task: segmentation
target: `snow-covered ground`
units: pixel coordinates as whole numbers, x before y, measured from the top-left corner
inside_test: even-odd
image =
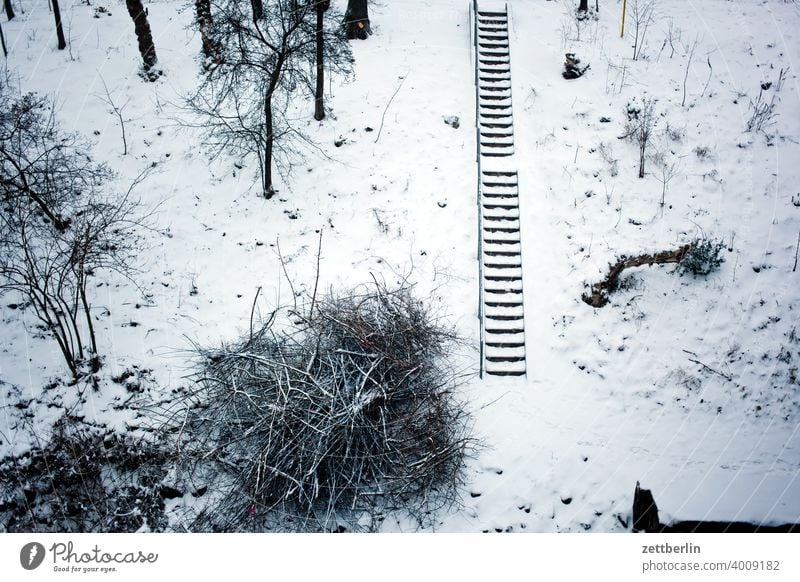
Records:
[[[312,121],[313,103],[299,122],[321,150],[294,164],[271,201],[259,197],[254,164],[248,160],[240,171],[228,158],[208,159],[194,130],[180,126],[182,97],[197,84],[200,39],[193,29],[191,3],[152,0],[147,6],[164,78],[147,84],[137,76],[139,59],[130,18],[121,0],[61,3],[70,50],[57,51],[47,2],[24,2],[25,13],[2,25],[9,48],[8,76],[21,89],[55,96],[63,125],[96,140],[96,155],[119,171],[121,185],[152,165],[153,173],[137,193],[156,213],[149,249],[141,255],[143,294],[125,281],[106,277],[92,290],[100,341],[107,359],[100,391],[87,390],[82,405],[75,387],[51,383],[67,375],[54,344],[35,330],[32,315],[1,302],[0,452],[23,452],[66,407],[92,421],[121,429],[144,421],[124,388],[109,378],[134,365],[153,370],[147,400],[185,384],[192,341],[212,345],[247,328],[255,289],[262,287],[257,309],[264,315],[291,298],[279,254],[297,291],[313,287],[319,232],[321,228],[320,288],[371,282],[371,273],[392,282],[408,278],[445,313],[475,348],[461,355],[476,374],[463,390],[475,411],[476,431],[487,447],[469,466],[469,487],[461,508],[440,518],[436,531],[624,531],[636,481],[653,490],[663,518],[800,522],[800,274],[795,270],[800,223],[800,4],[775,0],[756,2],[660,0],[639,59],[633,62],[631,37],[619,38],[621,1],[601,1],[599,14],[577,24],[571,2],[509,0],[515,143],[520,187],[528,372],[526,379],[478,379],[478,293],[474,60],[467,0],[395,0],[371,6],[374,36],[354,44],[355,78],[329,84],[331,113],[323,122]],[[599,281],[619,256],[673,249],[702,235],[725,240],[724,264],[708,277],[678,276],[674,265],[642,267],[629,272],[609,305],[595,310],[580,300],[586,286]],[[655,96],[658,121],[651,149],[676,168],[661,206],[663,177],[653,159],[639,180],[636,147],[620,137],[628,101]],[[744,132],[761,84],[769,82],[777,116],[764,133]],[[121,129],[104,98],[103,82],[124,110],[129,152],[122,156]],[[591,68],[578,80],[561,78],[565,52],[573,52]],[[383,524],[385,530],[409,530],[413,525],[400,519]],[[443,122],[448,115],[461,118],[457,130]]]

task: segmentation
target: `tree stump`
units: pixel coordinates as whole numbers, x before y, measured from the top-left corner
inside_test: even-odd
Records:
[[[640,488],[639,482],[637,481],[635,489],[632,509],[633,517],[633,524],[632,528],[633,532],[639,532],[654,533],[661,530],[661,526],[658,515],[658,509],[650,490]]]

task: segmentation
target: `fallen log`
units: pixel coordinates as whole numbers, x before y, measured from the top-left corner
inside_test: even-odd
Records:
[[[661,252],[653,254],[644,254],[633,257],[622,256],[618,262],[611,267],[605,279],[593,285],[589,292],[583,294],[582,300],[589,305],[596,308],[604,307],[609,301],[609,296],[618,288],[620,275],[626,269],[647,265],[659,264],[680,263],[691,247],[689,243],[674,250]]]

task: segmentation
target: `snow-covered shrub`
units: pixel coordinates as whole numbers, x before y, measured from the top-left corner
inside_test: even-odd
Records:
[[[658,116],[655,110],[656,99],[643,97],[629,101],[625,109],[626,120],[623,134],[619,139],[625,139],[637,145],[639,156],[639,178],[643,178],[645,174],[645,160],[653,131],[658,121]]]
[[[720,239],[706,237],[695,239],[679,264],[679,270],[681,274],[686,273],[690,273],[694,276],[700,275],[705,276],[717,270],[725,260],[721,253],[725,243]]]
[[[121,435],[65,418],[56,423],[50,441],[23,454],[0,459],[0,531],[15,532],[133,532],[141,530],[162,531],[166,528],[163,479],[166,473],[167,455],[158,445],[129,435]]]
[[[769,89],[769,83],[761,86],[762,87],[755,101],[750,101],[749,107],[751,111],[751,116],[746,125],[746,132],[755,132],[762,131],[774,123],[774,118],[778,115],[775,111],[775,96],[774,92],[768,103],[764,95],[765,88]]]
[[[268,324],[219,349],[199,349],[201,361],[194,407],[183,430],[185,457],[204,460],[196,466],[209,474],[209,462],[215,465],[209,489],[219,492],[218,503],[209,503],[193,527],[198,530],[297,530],[375,529],[388,511],[404,511],[425,524],[436,510],[458,501],[464,460],[475,444],[469,433],[469,419],[465,406],[455,395],[459,375],[446,361],[457,340],[406,287],[391,291],[378,285],[310,302],[295,324],[279,334]]]

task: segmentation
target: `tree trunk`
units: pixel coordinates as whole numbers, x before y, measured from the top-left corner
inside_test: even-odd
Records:
[[[144,65],[145,70],[148,71],[156,65],[157,61],[157,57],[151,31],[147,17],[147,14],[143,6],[142,0],[126,0],[126,4],[129,14],[134,22],[135,30],[138,42],[138,46]]]
[[[368,0],[348,0],[348,4],[345,16],[345,30],[348,39],[366,39],[371,32],[368,13]]]
[[[640,155],[639,174],[638,178],[644,178],[645,174],[645,160],[646,142],[643,142],[640,146]]]
[[[578,10],[584,12],[588,11],[588,0],[580,0],[580,2]]]
[[[195,0],[196,16],[199,31],[201,38],[203,55],[207,58],[214,59],[217,57],[215,44],[211,37],[211,32],[213,21],[211,14],[211,0]]]
[[[265,118],[265,131],[266,129],[264,156],[262,172],[263,180],[263,193],[266,199],[270,199],[274,194],[274,189],[272,181],[272,163],[274,136],[273,127],[272,97],[272,93],[269,91],[265,98],[264,110]]]
[[[57,36],[58,44],[58,49],[62,50],[66,48],[66,42],[63,30],[60,8],[57,0],[52,0],[52,4]]]
[[[11,0],[4,0],[4,5],[8,20],[12,20],[15,16],[15,14]]]
[[[2,49],[5,57],[9,56],[8,55],[8,52],[2,27],[1,25],[0,27],[0,44],[2,45]]]
[[[324,106],[324,37],[323,30],[324,12],[326,8],[324,2],[319,2],[316,7],[316,79],[315,102],[315,111],[314,116],[315,120],[321,120],[325,117]]]
[[[251,3],[253,15],[253,21],[256,22],[263,18],[264,11],[263,6],[263,0],[251,0]]]

